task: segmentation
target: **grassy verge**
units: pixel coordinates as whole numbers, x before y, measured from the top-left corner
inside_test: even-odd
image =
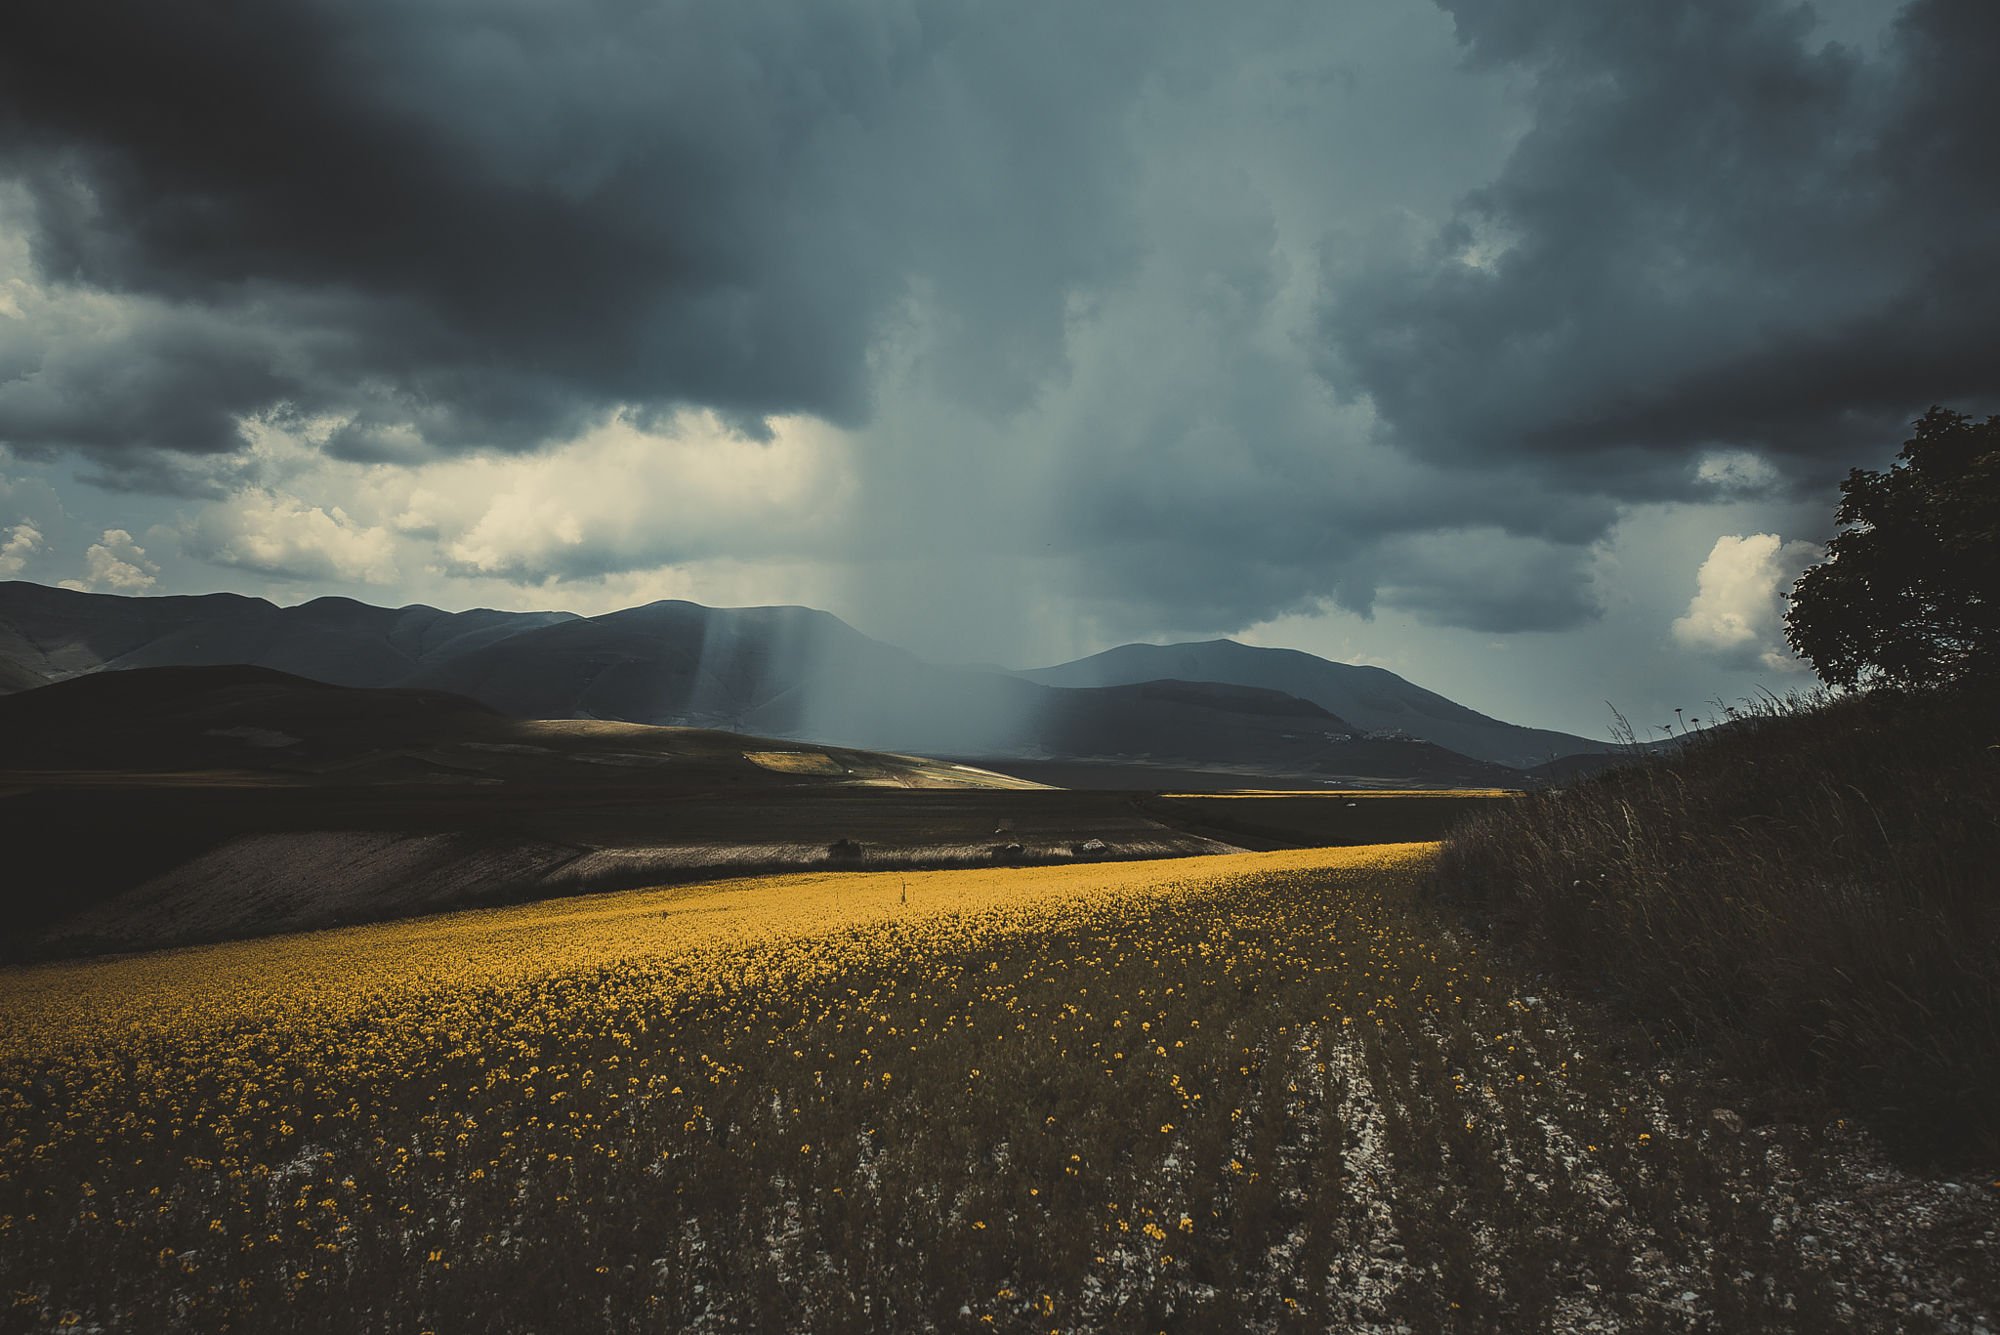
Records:
[[[1947,1330],[1895,1306],[1901,1275],[1867,1270],[1885,1244],[1814,1216],[1833,1157],[1808,1126],[1728,1135],[1693,1086],[1661,1080],[1427,917],[1417,891],[1429,849],[1401,846],[1039,871],[820,877],[598,898],[0,975],[0,1269],[8,1278],[0,1330],[517,1331],[1573,1330]],[[1961,1307],[1991,1300],[1990,1273],[1960,1266]]]
[[[1873,693],[1836,699],[1768,701],[1672,747],[1666,758],[1492,808],[1454,833],[1431,878],[1431,891],[1576,989],[1606,1000],[1666,1044],[1698,1044],[1781,1102],[1786,1090],[1861,1113],[1907,1151],[1995,1163],[2000,1155],[2000,779],[2000,703],[1988,692]]]

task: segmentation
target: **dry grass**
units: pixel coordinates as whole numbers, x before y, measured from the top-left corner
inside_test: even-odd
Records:
[[[1662,758],[1494,808],[1453,837],[1436,868],[1432,891],[1584,994],[1603,998],[1668,1045],[1697,1045],[1779,1097],[1789,1089],[1860,1112],[1907,1151],[2000,1161],[2000,844],[2000,705],[1990,692],[1879,693],[1769,701],[1731,714],[1725,726],[1688,734]]]
[[[762,768],[781,773],[841,775],[845,768],[826,754],[815,752],[762,751],[744,751],[743,758]]]
[[[1726,1134],[1693,1084],[1665,1083],[1429,919],[1416,895],[1429,848],[1402,846],[1011,871],[823,875],[632,893],[0,974],[0,1266],[8,1280],[0,1332],[70,1328],[295,1331],[1329,1331],[1944,1329],[1992,1295],[1978,1271],[1933,1258],[1906,1228],[1892,1240],[1922,1273],[1869,1269],[1885,1245],[1857,1229],[1851,1201],[1883,1193],[1827,1165],[1854,1161],[1806,1127]],[[1958,1185],[1969,1208],[1992,1211],[1983,1189]]]

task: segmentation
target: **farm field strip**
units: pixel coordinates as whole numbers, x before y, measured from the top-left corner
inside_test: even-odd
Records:
[[[337,1023],[467,986],[490,987],[607,968],[657,970],[665,981],[717,986],[709,974],[726,966],[739,989],[838,965],[844,956],[811,948],[814,937],[847,938],[864,929],[926,940],[937,949],[990,934],[1082,919],[1131,898],[1192,893],[1256,871],[1277,873],[1398,861],[1427,846],[1388,845],[1366,850],[1319,849],[1277,854],[1234,854],[1168,861],[881,873],[832,872],[758,877],[655,890],[616,892],[255,940],[0,971],[0,1060],[51,1055],[143,1037],[189,1036],[289,1014]]]
[[[794,876],[604,896],[0,974],[0,1332],[95,1328],[304,1331],[1241,1330],[1872,1329],[1896,1276],[1871,1272],[1845,1202],[1865,1185],[1807,1128],[1718,1132],[1692,1080],[1662,1082],[1607,1054],[1606,1043],[1431,920],[1411,897],[1427,844],[1028,869]]]
[[[1334,801],[1351,801],[1365,798],[1372,799],[1424,798],[1429,799],[1511,797],[1519,795],[1519,790],[1496,788],[1381,789],[1300,789],[1245,788],[1239,789],[1195,792],[1162,792],[1157,795],[1163,798],[1189,800],[1208,800],[1294,798]]]

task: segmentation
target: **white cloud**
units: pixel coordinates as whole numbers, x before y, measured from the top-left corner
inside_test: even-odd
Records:
[[[191,554],[216,564],[240,568],[287,580],[335,580],[353,583],[388,584],[399,578],[392,533],[355,521],[342,507],[318,508],[287,494],[255,488],[202,511],[183,530],[183,546]]]
[[[747,436],[709,412],[687,412],[643,427],[623,413],[574,439],[528,455],[493,453],[394,466],[333,458],[318,452],[311,437],[326,426],[245,420],[247,470],[262,483],[201,507],[179,528],[183,551],[202,560],[292,581],[324,580],[397,586],[399,597],[481,598],[510,604],[508,589],[531,590],[537,606],[560,593],[586,603],[604,582],[711,598],[725,596],[706,579],[690,583],[695,569],[735,586],[725,566],[781,567],[823,558],[855,496],[848,434],[812,418],[773,418],[764,441]]]
[[[734,432],[711,413],[687,413],[654,432],[620,418],[561,447],[528,457],[488,457],[437,463],[410,471],[406,502],[387,522],[402,534],[434,536],[445,567],[455,573],[541,580],[551,576],[577,578],[672,566],[727,555],[766,557],[809,549],[851,499],[852,488],[842,433],[812,418],[772,419],[770,439],[761,442]]]
[[[80,591],[134,595],[148,592],[156,584],[159,568],[125,529],[108,529],[103,532],[101,542],[88,547],[86,554],[86,574],[81,580],[63,580],[59,587]]]
[[[0,545],[0,579],[15,579],[22,573],[31,557],[45,548],[43,534],[31,523],[23,522],[7,530],[7,541]]]
[[[1778,671],[1798,671],[1804,666],[1784,647],[1782,628],[1785,594],[1803,568],[1819,559],[1823,551],[1813,543],[1798,541],[1787,543],[1774,533],[1719,537],[1697,574],[1697,591],[1685,614],[1672,622],[1672,637],[1683,647],[1713,655],[1736,667],[1761,666]]]

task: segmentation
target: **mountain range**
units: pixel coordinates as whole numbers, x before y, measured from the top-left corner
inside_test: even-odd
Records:
[[[1281,692],[1311,702],[1367,732],[1400,732],[1473,757],[1524,769],[1549,762],[1553,758],[1608,749],[1603,744],[1562,732],[1523,727],[1496,720],[1418,686],[1383,668],[1336,663],[1298,650],[1249,646],[1224,639],[1171,645],[1130,644],[1058,666],[1018,673],[1025,680],[1066,688],[1113,686],[1165,678],[1252,686]]]
[[[1491,785],[1555,757],[1607,751],[1606,743],[1492,720],[1386,671],[1226,641],[1165,646],[1130,645],[1072,663],[1025,672],[937,666],[862,634],[829,613],[801,607],[713,608],[666,600],[594,617],[558,612],[445,611],[421,605],[390,609],[332,596],[289,608],[237,594],[129,598],[16,582],[0,583],[0,693],[92,673],[146,667],[250,664],[341,686],[416,689],[461,695],[514,718],[591,718],[695,726],[875,750],[969,757],[1187,764],[1258,773],[1374,777]]]

